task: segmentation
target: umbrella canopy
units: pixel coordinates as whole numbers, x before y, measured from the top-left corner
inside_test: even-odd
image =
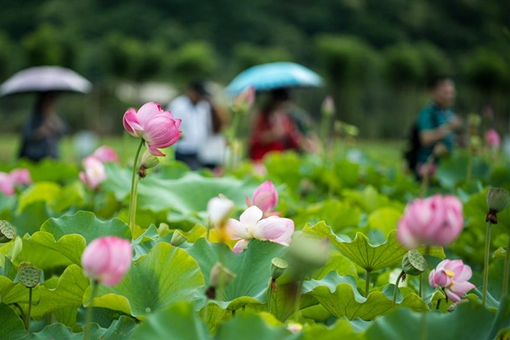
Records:
[[[92,84],[86,79],[77,73],[70,69],[58,66],[39,66],[28,68],[18,72],[3,83],[0,87],[0,96],[8,95],[18,93],[36,92],[57,91],[65,91],[85,93],[90,91]]]
[[[234,78],[232,82],[227,86],[226,91],[231,95],[236,95],[249,86],[253,86],[257,90],[269,90],[284,87],[321,87],[323,83],[322,79],[318,74],[303,66],[292,62],[274,62],[265,64],[254,66],[247,69]]]

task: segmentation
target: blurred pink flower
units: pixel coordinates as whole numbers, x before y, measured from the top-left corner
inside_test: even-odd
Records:
[[[462,230],[463,226],[462,204],[458,198],[450,195],[442,196],[438,194],[424,199],[418,199],[408,204],[405,211],[398,224],[397,236],[401,244],[410,249],[415,249],[421,245],[438,246],[446,246],[452,243],[458,236]]]
[[[487,130],[484,137],[486,145],[492,148],[499,148],[501,144],[501,140],[499,135],[496,130],[491,128],[492,129]]]
[[[123,124],[126,131],[133,136],[140,137],[144,139],[150,152],[156,156],[166,156],[158,149],[168,147],[175,143],[180,138],[181,134],[179,127],[181,123],[181,119],[174,119],[170,111],[164,111],[158,103],[150,102],[145,104],[137,111],[132,108],[125,112],[123,119]]]
[[[79,177],[81,181],[92,189],[96,189],[101,183],[105,181],[107,177],[105,168],[103,163],[98,159],[92,156],[89,156],[82,161],[85,171],[79,172]]]
[[[29,170],[27,169],[13,169],[9,174],[10,176],[13,180],[16,185],[28,185],[32,183]]]
[[[246,112],[250,109],[253,104],[255,100],[255,89],[252,85],[241,92],[234,100],[233,107],[234,111],[241,114]]]
[[[7,196],[11,196],[15,194],[15,183],[13,179],[9,174],[2,172],[0,172],[0,192]]]
[[[95,239],[87,246],[82,256],[82,265],[87,276],[105,285],[110,286],[118,284],[131,266],[132,254],[132,249],[129,241],[115,236],[108,236]]]
[[[241,214],[239,221],[234,219],[229,219],[226,227],[227,233],[232,240],[240,240],[234,245],[233,252],[240,253],[247,248],[248,244],[251,239],[265,240],[281,244],[285,246],[289,246],[294,230],[294,222],[290,219],[273,216],[263,219],[263,212],[256,206],[250,207]]]
[[[94,152],[91,156],[96,158],[102,162],[104,163],[107,162],[112,162],[119,163],[119,157],[115,150],[108,146],[102,146],[95,150]]]
[[[475,287],[475,285],[468,282],[472,275],[472,271],[469,265],[464,265],[462,260],[444,260],[439,263],[437,267],[430,272],[429,278],[429,282],[432,287],[444,287],[447,297],[454,302],[459,302],[464,294]]]
[[[418,170],[419,174],[423,177],[426,175],[430,177],[431,176],[432,176],[436,173],[437,169],[437,167],[435,163],[425,163],[420,165]]]
[[[273,183],[269,179],[263,183],[255,190],[251,201],[247,196],[246,201],[248,206],[256,206],[265,213],[271,213],[278,203],[278,193]]]

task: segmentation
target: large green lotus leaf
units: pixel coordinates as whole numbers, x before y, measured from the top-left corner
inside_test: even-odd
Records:
[[[85,238],[87,244],[96,238],[106,236],[116,236],[130,240],[131,240],[131,231],[126,223],[117,218],[104,221],[99,219],[91,212],[84,211],[80,211],[72,215],[63,216],[59,218],[52,218],[46,221],[41,227],[41,231],[52,233],[57,241],[64,236],[72,234],[78,234]]]
[[[134,320],[125,316],[121,316],[120,318],[112,323],[109,328],[105,329],[100,327],[96,324],[92,324],[90,332],[91,339],[112,340],[129,339],[137,326]],[[26,340],[41,340],[54,339],[77,340],[82,340],[84,336],[83,333],[74,333],[72,329],[61,323],[55,323],[45,327],[42,331],[33,334]]]
[[[345,317],[351,320],[356,318],[360,318],[364,320],[371,320],[381,315],[388,313],[393,309],[392,296],[391,292],[387,290],[382,292],[378,291],[374,291],[369,294],[367,298],[363,297],[357,290],[357,284],[355,278],[347,276],[339,276],[336,272],[332,272],[321,280],[315,280],[305,281],[303,285],[303,293],[312,295],[330,312],[338,318]],[[414,294],[409,294],[400,301],[400,306],[408,307],[417,310],[428,310],[427,304]]]
[[[8,306],[4,303],[0,303],[0,318],[1,322],[0,333],[0,339],[19,340],[23,340],[28,338],[28,332],[24,329],[24,324],[20,317],[16,314],[12,308]]]
[[[382,207],[384,208],[379,208],[371,212],[368,217],[368,226],[373,229],[377,229],[381,231],[384,235],[388,235],[391,231],[396,229],[399,220],[402,215],[402,210],[392,207]]]
[[[63,308],[74,307],[74,310],[69,311],[75,315],[77,310],[82,304],[84,292],[89,287],[89,279],[84,274],[82,268],[74,264],[66,268],[62,275],[58,278],[52,278],[46,281],[39,286],[39,292],[36,302],[32,308],[32,316],[35,318],[39,318],[50,312]]]
[[[211,338],[205,324],[198,317],[192,304],[188,302],[180,301],[148,316],[141,325],[136,328],[131,339],[133,340],[164,339],[195,340],[210,340]]]
[[[191,301],[197,289],[201,288],[205,282],[197,262],[188,253],[167,243],[157,243],[147,255],[141,257],[131,268],[118,285],[110,287],[100,285],[98,289],[98,296],[92,301],[93,306],[114,309],[139,318],[166,307],[175,302],[182,301]],[[83,299],[88,304],[90,297],[91,290],[89,287]]]
[[[37,201],[39,202],[34,202],[26,206],[22,211],[16,212],[14,214],[11,221],[11,224],[16,227],[18,235],[23,235],[27,233],[31,234],[39,230],[40,227],[47,219],[56,215],[50,208],[49,210],[47,203],[43,201]]]
[[[340,275],[349,275],[355,277],[357,276],[357,269],[355,265],[348,259],[344,255],[337,253],[338,254],[331,255],[329,259],[327,264],[313,273],[313,279],[321,279],[325,276],[332,271],[336,271]]]
[[[399,263],[408,250],[399,243],[396,236],[396,229],[390,232],[385,242],[379,245],[371,245],[368,238],[362,233],[358,232],[352,241],[348,238],[344,236],[338,236],[333,233],[330,227],[323,222],[320,222],[313,226],[307,225],[303,230],[329,239],[332,244],[346,256],[358,265],[368,271],[376,271]],[[444,258],[444,253],[442,248],[431,248],[429,255]],[[423,252],[425,249],[419,249]]]
[[[303,339],[303,333],[293,334],[283,325],[279,323],[275,325],[276,321],[272,319],[272,316],[265,313],[260,313],[256,314],[252,312],[247,312],[245,313],[238,313],[236,317],[225,323],[220,326],[216,335],[215,339],[228,340],[238,340],[241,336],[243,340],[258,340],[262,339],[267,340],[286,340]]]
[[[375,187],[368,185],[361,191],[354,190],[350,189],[344,189],[341,194],[345,197],[346,201],[351,202],[357,206],[361,207],[362,210],[368,213],[372,212],[378,208],[386,207],[390,206],[391,207],[401,208],[403,204],[399,202],[392,201],[385,195],[379,193]]]
[[[275,257],[281,257],[285,249],[284,246],[272,242],[253,240],[249,242],[248,249],[239,254],[233,253],[225,244],[219,243],[210,243],[206,239],[202,238],[196,241],[194,245],[186,250],[196,259],[199,264],[206,281],[206,287],[209,285],[210,273],[213,266],[221,259],[221,263],[237,276],[225,289],[221,305],[226,308],[235,310],[248,303],[261,303],[265,302],[265,296],[271,274],[271,260]]]
[[[309,223],[313,224],[323,220],[329,225],[333,227],[335,231],[339,231],[349,227],[358,227],[361,217],[361,211],[358,207],[352,206],[352,204],[340,201],[327,200],[325,201],[309,205],[305,208],[298,209],[298,213],[294,219],[296,226],[303,226]]]
[[[31,204],[38,202],[45,202],[52,211],[61,212],[72,207],[82,206],[86,204],[85,196],[86,194],[81,183],[77,181],[65,186],[61,186],[53,182],[38,182],[21,193],[19,200],[18,213]]]
[[[493,339],[489,335],[493,321],[495,317],[493,313],[486,309],[476,302],[468,302],[459,304],[455,311],[451,313],[445,314],[438,312],[430,312],[426,314],[426,326],[427,339],[455,340],[460,339]],[[399,308],[390,314],[376,319],[373,323],[367,330],[365,338],[369,340],[405,340],[420,339],[421,321],[422,314],[403,308]]]
[[[458,153],[460,154],[455,154],[451,157],[442,160],[437,170],[436,177],[438,178],[439,182],[443,188],[452,189],[461,182],[466,181],[468,165],[470,161],[467,153]],[[471,162],[471,178],[487,180],[489,179],[491,171],[491,166],[480,157],[472,157]]]
[[[29,169],[31,178],[35,182],[40,182],[44,181],[51,182],[65,182],[72,181],[78,178],[79,171],[76,165],[71,164],[57,161],[47,158],[40,162],[36,163],[26,161],[22,161],[17,164],[17,167],[21,168],[25,168]]]
[[[510,335],[510,297],[507,295],[502,298],[498,312],[494,321],[492,325],[490,334],[489,338],[492,339],[494,338],[499,339],[507,339]],[[505,335],[505,337],[502,336]]]
[[[251,197],[258,184],[227,177],[219,178],[204,177],[194,172],[189,172],[179,179],[166,179],[155,176],[148,176],[139,182],[138,193],[138,208],[142,210],[163,211],[169,211],[168,218],[176,220],[175,211],[180,214],[177,219],[195,218],[195,222],[204,221],[206,217],[206,209],[208,201],[219,194],[223,194],[239,206],[245,206],[245,197]],[[121,169],[112,163],[106,167],[108,178],[103,184],[103,190],[113,192],[119,200],[124,200],[130,193],[131,173],[126,169]]]
[[[18,282],[14,282],[10,279],[4,276],[0,276],[0,302],[8,304],[17,303],[24,303],[28,302],[29,298],[29,290],[20,283]],[[39,287],[33,288],[33,294],[38,292]]]
[[[206,303],[203,308],[199,311],[198,315],[207,325],[210,334],[215,334],[219,325],[223,322],[230,320],[233,316],[232,310],[225,309],[216,303],[210,301],[210,302]]]
[[[46,269],[69,265],[73,263],[79,264],[81,261],[81,255],[85,247],[85,241],[82,236],[75,234],[67,235],[56,241],[52,234],[44,231],[39,231],[31,235],[25,235],[22,240],[22,249],[11,258],[16,265],[23,261],[28,261],[40,269]]]
[[[271,296],[271,308],[270,312],[280,321],[284,321],[286,320],[295,313],[295,303],[298,286],[297,282],[288,282],[290,283],[278,284],[277,289]],[[300,295],[299,308],[301,310],[318,304],[318,301],[310,294],[306,295]],[[250,306],[256,310],[267,310],[266,305],[258,306]],[[269,301],[269,294],[268,299]]]
[[[355,332],[349,321],[342,319],[338,319],[333,325],[329,327],[325,325],[321,324],[313,324],[305,326],[303,330],[304,332],[304,339],[307,340],[336,340],[340,339],[345,340],[362,340],[362,334],[358,332]]]
[[[301,172],[302,160],[297,154],[290,152],[286,152],[284,153],[269,153],[264,159],[264,165],[266,166],[268,177],[275,182],[280,183],[285,183],[290,188],[295,188],[295,190],[300,187],[300,183],[303,177]]]
[[[0,194],[0,219],[3,220],[11,220],[12,214],[12,210],[14,210],[17,198],[14,194],[14,196],[6,196],[2,194]]]

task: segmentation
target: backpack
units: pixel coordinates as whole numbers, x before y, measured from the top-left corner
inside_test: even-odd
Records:
[[[412,127],[411,132],[408,138],[408,145],[406,150],[404,153],[404,158],[406,161],[408,168],[414,173],[418,172],[416,168],[418,161],[418,154],[421,144],[419,134],[418,124],[419,123],[415,122]],[[437,113],[433,111],[432,118],[433,122],[433,126],[439,126],[439,122],[438,120]]]

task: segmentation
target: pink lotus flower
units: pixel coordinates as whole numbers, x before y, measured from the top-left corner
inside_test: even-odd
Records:
[[[181,123],[181,119],[174,119],[170,111],[164,111],[158,103],[150,102],[143,105],[137,112],[132,108],[124,113],[123,124],[126,131],[133,136],[140,137],[144,139],[150,152],[156,156],[166,156],[158,149],[168,147],[175,143],[180,138],[181,134],[179,127]]]
[[[108,146],[102,146],[95,150],[94,152],[91,156],[96,158],[102,162],[104,163],[107,162],[112,162],[119,163],[119,157],[115,150]]]
[[[263,219],[263,212],[256,206],[250,207],[241,214],[239,221],[234,219],[229,219],[226,228],[227,233],[232,240],[240,240],[235,245],[233,249],[234,253],[240,253],[247,248],[248,244],[251,239],[265,240],[277,243],[286,246],[290,244],[292,235],[294,231],[294,222],[290,219],[273,216]]]
[[[27,169],[13,169],[9,174],[12,179],[16,185],[28,185],[32,183],[29,170]]]
[[[464,265],[462,260],[442,260],[435,269],[430,272],[429,278],[429,282],[432,287],[444,287],[447,297],[454,302],[459,302],[464,294],[476,286],[467,281],[472,277],[472,271],[469,265]]]
[[[82,256],[82,265],[87,276],[107,286],[112,286],[119,283],[131,265],[132,253],[132,249],[129,241],[115,236],[108,236],[95,239],[87,246]]]
[[[267,180],[258,187],[253,194],[252,201],[246,196],[246,201],[248,206],[256,206],[265,213],[271,213],[276,206],[278,202],[278,193],[274,185],[271,181]]]
[[[436,173],[437,169],[437,167],[435,163],[423,163],[425,164],[421,164],[418,170],[419,173],[422,177],[427,176],[432,176]]]
[[[79,175],[81,181],[92,189],[96,189],[101,183],[105,181],[107,177],[105,168],[103,163],[98,159],[94,157],[90,156],[83,160],[83,164],[85,171],[80,172]]]
[[[401,244],[410,249],[415,249],[421,245],[438,246],[445,246],[451,244],[459,235],[463,227],[462,204],[459,199],[454,196],[449,195],[445,196],[435,195],[425,199],[418,199],[408,204],[404,213],[398,224],[397,236]]]
[[[235,99],[233,104],[233,108],[236,113],[241,113],[241,114],[246,112],[250,109],[253,104],[255,100],[255,89],[252,85],[241,92]]]
[[[0,172],[0,192],[7,196],[11,196],[15,194],[15,183],[11,176],[9,174],[2,172]]]
[[[501,140],[499,135],[495,129],[491,129],[487,130],[484,137],[485,137],[485,141],[486,145],[492,148],[496,148],[495,149],[499,148],[501,144]]]

